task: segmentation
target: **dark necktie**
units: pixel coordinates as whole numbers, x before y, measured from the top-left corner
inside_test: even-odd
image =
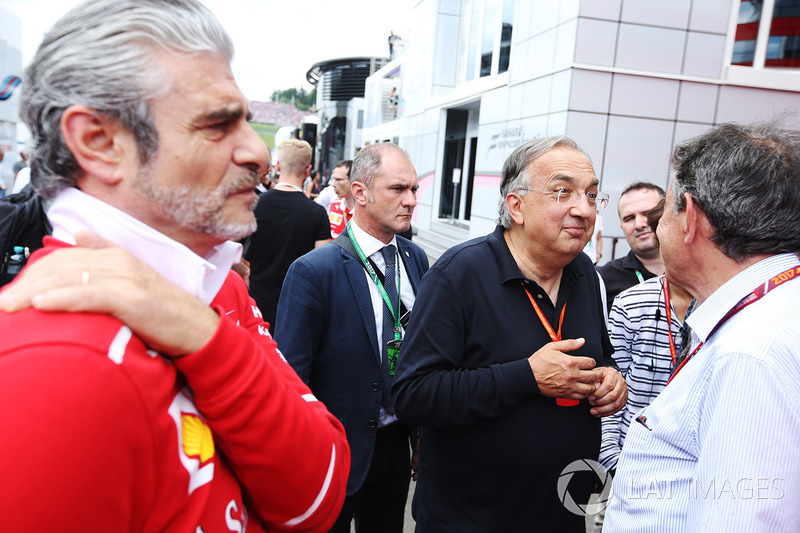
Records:
[[[390,392],[394,377],[389,375],[388,352],[387,344],[394,339],[394,333],[395,321],[388,307],[384,303],[383,308],[381,355],[382,404],[387,413],[394,414],[394,406]],[[396,248],[392,245],[387,245],[381,250],[385,261],[385,275],[384,288],[395,313],[397,313],[398,292],[395,279],[396,273]]]

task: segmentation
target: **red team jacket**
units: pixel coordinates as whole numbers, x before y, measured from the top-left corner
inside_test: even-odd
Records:
[[[338,198],[331,203],[329,217],[332,238],[338,237],[345,229],[353,214],[353,209],[348,209],[344,198]]]
[[[171,360],[151,351],[120,321],[105,315],[77,313],[46,313],[31,309],[11,314],[0,312],[0,531],[158,532],[162,531],[201,532],[326,531],[335,521],[344,498],[351,457],[342,425],[311,393],[280,354],[242,280],[231,273],[211,305],[222,317],[215,337],[199,352]],[[48,237],[43,253],[66,245]]]

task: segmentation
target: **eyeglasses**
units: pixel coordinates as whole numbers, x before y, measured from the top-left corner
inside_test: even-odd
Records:
[[[581,196],[585,195],[588,202],[591,206],[595,206],[597,211],[603,210],[607,205],[610,197],[608,193],[596,191],[580,191],[566,187],[559,187],[554,190],[542,190],[531,188],[520,188],[516,190],[532,191],[548,195],[555,200],[558,204],[563,205],[572,206],[577,204]]]

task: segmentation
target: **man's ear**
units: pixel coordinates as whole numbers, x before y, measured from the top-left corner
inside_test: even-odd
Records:
[[[521,205],[522,201],[520,196],[515,193],[508,193],[505,198],[505,204],[511,218],[514,223],[520,225],[524,225],[524,218],[522,212]]]
[[[366,186],[363,182],[357,181],[351,182],[351,193],[355,202],[362,206],[366,206],[368,202],[369,193]]]
[[[137,150],[132,137],[118,120],[110,118],[84,105],[72,105],[65,110],[61,119],[61,132],[67,146],[86,175],[94,176],[109,186],[120,181],[125,174],[120,169],[126,161],[130,150]]]
[[[708,220],[707,216],[697,204],[689,193],[684,193],[685,213],[683,224],[684,238],[684,242],[688,244],[692,243],[699,235],[710,239],[714,233],[713,228]]]

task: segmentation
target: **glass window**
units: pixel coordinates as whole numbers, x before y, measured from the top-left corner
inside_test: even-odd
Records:
[[[777,18],[800,17],[800,0],[776,0],[773,14],[773,18]]]
[[[480,76],[482,77],[491,75],[492,63],[496,31],[497,9],[497,2],[491,0],[486,3],[484,8],[483,31],[481,50],[481,59]]]
[[[771,36],[768,42],[766,57],[765,66],[769,67],[800,68],[800,36],[794,35],[792,36]]]
[[[748,66],[753,66],[754,54],[761,16],[762,4],[761,0],[742,0],[740,7],[737,27],[732,58],[731,63],[735,65]]]
[[[759,21],[761,16],[762,3],[760,1],[744,0],[741,3],[738,20],[738,24],[745,24]]]
[[[756,40],[743,40],[741,41],[736,41],[734,44],[732,59],[732,64],[737,65],[751,66],[753,63]]]
[[[510,60],[511,44],[514,15],[516,0],[505,0],[503,6],[503,10],[501,36],[500,51],[498,73],[502,73],[508,71]]]
[[[741,0],[731,63],[733,65],[781,68],[800,68],[800,0]],[[762,32],[761,39],[767,39],[767,43],[758,43],[762,13],[765,5],[768,13],[772,7],[772,17],[763,21],[768,25],[768,36]],[[758,48],[758,57],[754,57]]]
[[[798,45],[800,38],[800,0],[776,0],[774,8],[766,54],[765,67],[788,68],[800,68],[800,52]]]
[[[480,2],[476,1],[472,3],[469,24],[468,41],[470,44],[467,59],[467,80],[473,80],[476,76],[476,61],[478,50],[478,38],[480,30]]]

